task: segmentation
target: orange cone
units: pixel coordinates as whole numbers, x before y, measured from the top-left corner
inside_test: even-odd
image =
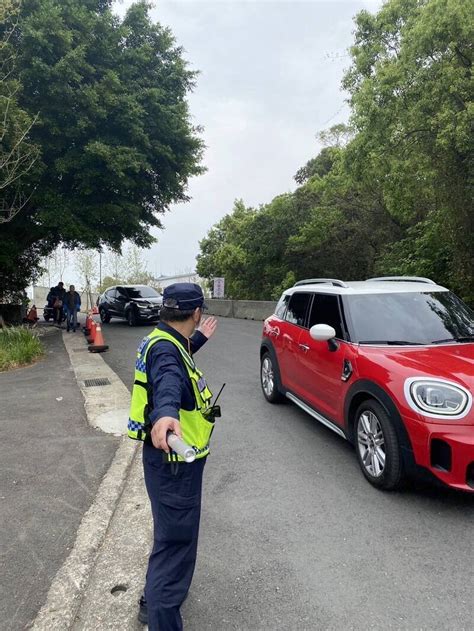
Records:
[[[87,337],[87,341],[89,344],[93,344],[95,340],[97,324],[91,318],[90,327],[90,331],[88,336]]]
[[[83,330],[83,331],[86,336],[90,335],[91,329],[91,325],[92,319],[90,313],[88,313],[86,317],[85,324]]]
[[[101,327],[100,323],[95,326],[95,337],[93,343],[89,347],[89,352],[103,352],[110,348],[106,345],[102,335]]]
[[[37,310],[35,305],[32,305],[32,307],[29,311],[27,315],[26,319],[28,323],[35,324],[39,319],[37,315]]]

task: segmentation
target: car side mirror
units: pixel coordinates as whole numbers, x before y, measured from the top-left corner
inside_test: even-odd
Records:
[[[329,349],[332,353],[340,347],[335,339],[336,335],[336,332],[334,328],[328,325],[324,324],[317,324],[310,328],[310,337],[316,341],[327,341]]]

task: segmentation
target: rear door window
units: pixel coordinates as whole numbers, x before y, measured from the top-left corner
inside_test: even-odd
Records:
[[[317,324],[326,324],[334,328],[336,332],[336,337],[340,339],[344,339],[343,331],[339,306],[338,298],[336,295],[324,294],[315,294],[311,309],[309,320],[309,328]]]
[[[281,319],[284,319],[288,305],[290,297],[290,295],[283,295],[280,299],[275,309],[275,316]]]
[[[295,293],[291,295],[285,317],[286,321],[301,327],[305,326],[307,314],[312,295],[309,293]]]

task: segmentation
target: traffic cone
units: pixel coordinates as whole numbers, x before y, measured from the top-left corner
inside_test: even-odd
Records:
[[[93,344],[95,340],[96,334],[97,323],[91,318],[89,335],[87,336],[87,340],[88,344]]]
[[[28,313],[26,318],[27,322],[31,324],[35,324],[39,319],[37,315],[37,310],[35,305],[32,305],[32,306]]]
[[[93,343],[89,347],[89,352],[102,352],[107,351],[109,347],[105,343],[103,338],[100,324],[97,324],[95,328],[95,337]]]
[[[91,325],[92,319],[90,313],[91,312],[88,312],[86,317],[85,324],[83,328],[83,331],[86,336],[90,335],[91,329]]]

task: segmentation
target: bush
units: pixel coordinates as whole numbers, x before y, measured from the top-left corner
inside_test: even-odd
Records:
[[[39,357],[43,354],[43,347],[37,336],[28,329],[21,327],[13,327],[0,329],[0,371],[3,371],[31,363],[35,359]]]

